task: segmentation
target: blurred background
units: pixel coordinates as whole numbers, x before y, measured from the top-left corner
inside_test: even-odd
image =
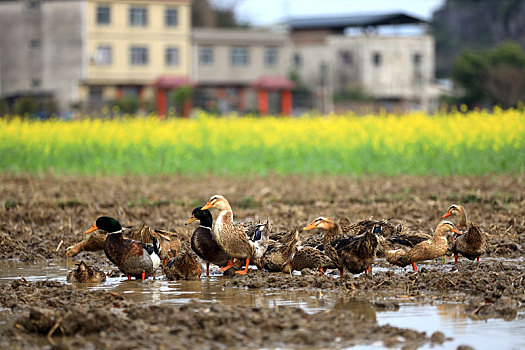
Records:
[[[117,111],[127,113],[190,116],[196,109],[218,114],[236,113],[298,115],[313,111],[324,113],[352,111],[358,114],[383,110],[397,114],[419,109],[430,113],[441,108],[464,104],[468,108],[500,106],[505,108],[518,106],[525,98],[525,0],[402,0],[398,1],[374,0],[364,2],[355,0],[103,0],[2,0],[0,4],[0,114],[29,114],[44,118],[55,115],[65,118],[88,113]]]

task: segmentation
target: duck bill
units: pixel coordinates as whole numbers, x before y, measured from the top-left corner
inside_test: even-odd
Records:
[[[99,228],[95,225],[97,224],[93,224],[93,225],[89,230],[84,233],[87,234],[88,234],[98,229]]]
[[[210,208],[214,206],[213,205],[209,200],[206,205],[201,208],[201,210],[205,210]]]
[[[311,223],[302,229],[306,231],[307,230],[315,229],[317,226],[316,227],[315,222],[313,222]]]
[[[451,212],[448,212],[442,216],[442,218],[446,218],[451,215]]]
[[[198,219],[194,218],[196,217],[192,215],[192,217],[190,217],[190,219],[184,224],[187,225],[191,223],[196,220]]]
[[[463,233],[457,229],[455,228],[453,228],[452,231],[457,234],[460,235],[464,234]]]

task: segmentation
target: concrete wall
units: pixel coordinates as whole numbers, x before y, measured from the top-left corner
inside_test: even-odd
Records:
[[[313,87],[318,87],[320,83],[320,66],[323,62],[328,65],[329,77],[327,84],[333,92],[343,91],[349,86],[360,87],[367,93],[379,99],[404,99],[421,101],[425,99],[425,93],[434,78],[434,42],[432,37],[427,35],[419,36],[394,36],[364,35],[354,36],[332,35],[327,37],[323,44],[299,45],[294,46],[294,53],[302,56],[302,65],[295,69],[306,85]],[[351,64],[345,64],[341,57],[341,52],[348,52],[351,56]],[[375,65],[373,56],[377,53],[381,55],[381,65]],[[414,54],[420,54],[421,62],[418,66],[414,62]]]
[[[40,1],[38,7],[29,7],[29,1],[18,1],[0,2],[0,79],[2,95],[52,93],[61,109],[68,108],[78,97],[76,86],[81,77],[81,54],[82,50],[81,31],[82,15],[81,11],[82,5],[81,1]],[[32,48],[32,40],[35,44]]]
[[[262,76],[288,76],[290,65],[291,42],[286,32],[258,31],[254,30],[202,29],[195,28],[193,32],[192,39],[192,61],[193,65],[191,76],[193,80],[206,84],[249,84]],[[241,67],[231,65],[231,50],[233,46],[246,46],[249,51],[249,64]],[[208,46],[212,47],[214,58],[213,65],[202,65],[199,61],[199,51],[202,46]],[[264,61],[265,51],[268,47],[275,47],[278,53],[278,60],[275,66],[267,66]]]
[[[79,1],[45,1],[42,7],[42,67],[41,71],[44,89],[53,91],[61,109],[69,109],[72,103],[76,103],[79,99],[78,85],[82,78],[83,52],[82,30],[83,18],[82,10],[83,2]]]

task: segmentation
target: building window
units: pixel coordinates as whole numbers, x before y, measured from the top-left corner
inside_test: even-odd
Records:
[[[123,97],[130,98],[136,98],[140,97],[140,90],[141,90],[139,86],[133,86],[129,85],[131,86],[123,86],[122,89],[122,93]]]
[[[179,49],[175,47],[167,47],[165,53],[165,62],[167,66],[177,66],[179,63]]]
[[[213,65],[214,60],[214,56],[213,47],[211,46],[203,46],[199,48],[199,63],[204,66],[209,66]]]
[[[178,24],[178,13],[177,9],[172,8],[168,8],[165,12],[165,23],[167,27],[176,27]]]
[[[233,66],[247,66],[249,63],[249,52],[247,47],[243,47],[239,46],[237,47],[233,47],[231,51],[231,62]]]
[[[278,61],[278,52],[276,47],[267,47],[265,51],[264,61],[266,66],[272,67],[273,66],[277,65]]]
[[[382,58],[381,54],[376,52],[376,53],[373,54],[373,64],[376,66],[380,66],[382,63]]]
[[[342,65],[348,67],[352,65],[353,61],[352,53],[351,52],[347,50],[342,50],[344,51],[340,51],[339,56],[340,56],[340,60]]]
[[[417,53],[413,54],[413,63],[416,67],[420,67],[422,63],[422,55],[420,53]]]
[[[130,26],[146,26],[147,24],[147,9],[145,8],[141,8],[132,7],[129,11],[129,22]]]
[[[100,65],[111,65],[112,61],[112,50],[111,46],[107,45],[99,45],[95,54],[94,58],[95,64]]]
[[[89,100],[92,101],[102,101],[103,99],[103,88],[100,86],[90,86],[89,89]]]
[[[131,47],[130,52],[130,64],[134,66],[147,65],[148,63],[148,49],[145,47]]]
[[[29,44],[30,48],[36,48],[40,47],[40,40],[36,39],[32,39]]]
[[[110,24],[110,7],[106,5],[98,5],[97,7],[97,11],[96,16],[97,24]]]
[[[40,2],[38,1],[30,1],[29,3],[28,1],[27,7],[28,9],[33,10],[39,10],[40,8]]]
[[[32,79],[31,83],[31,87],[34,88],[39,88],[41,85],[41,81],[38,79]]]
[[[296,70],[302,66],[302,57],[300,53],[295,53],[293,57],[293,65]]]

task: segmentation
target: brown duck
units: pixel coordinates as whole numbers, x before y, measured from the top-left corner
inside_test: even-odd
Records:
[[[435,259],[445,255],[448,248],[448,243],[445,234],[448,232],[455,232],[457,235],[462,233],[449,221],[441,221],[436,228],[434,234],[431,238],[426,240],[411,247],[407,245],[397,249],[385,251],[387,261],[397,266],[404,267],[411,264],[414,271],[417,271],[417,267],[416,262]]]
[[[175,258],[170,259],[167,263],[163,268],[163,270],[168,280],[186,280],[199,279],[202,273],[202,266],[197,260],[195,255],[191,251],[186,251],[179,256]]]
[[[325,251],[318,248],[319,247],[303,246],[298,246],[291,262],[291,272],[295,270],[300,271],[307,268],[310,269],[318,269],[322,275],[328,269],[334,269],[338,267],[335,264],[328,256]],[[289,272],[284,270],[283,272]]]
[[[153,244],[149,245],[122,237],[122,228],[119,222],[113,218],[104,216],[98,218],[91,228],[85,233],[87,234],[99,229],[108,232],[104,246],[104,251],[108,259],[116,265],[122,273],[128,276],[128,281],[132,277],[144,279],[153,275],[160,264],[160,245],[155,237],[152,238]]]
[[[213,236],[212,226],[213,218],[209,210],[201,210],[202,207],[198,207],[193,209],[191,217],[186,223],[187,225],[199,219],[200,224],[194,231],[190,240],[193,251],[202,259],[206,262],[206,276],[209,276],[209,267],[210,263],[223,267],[226,266],[231,258],[220,246],[214,239]]]
[[[98,283],[106,281],[106,276],[104,272],[95,267],[91,267],[87,265],[82,261],[77,265],[77,268],[73,270],[68,274],[67,279],[68,282],[87,283]]]
[[[343,277],[343,272],[345,268],[351,273],[357,274],[369,270],[374,259],[378,244],[377,234],[381,232],[381,226],[375,226],[364,234],[339,240],[332,244],[332,236],[342,236],[340,225],[335,223],[331,218],[319,217],[311,222],[308,226],[304,227],[303,230],[308,230],[318,228],[326,231],[323,240],[323,247],[327,254],[332,260],[340,271],[341,277]]]
[[[243,275],[247,273],[249,266],[250,260],[254,260],[262,257],[267,248],[269,242],[268,237],[271,230],[271,226],[268,221],[264,224],[256,224],[242,225],[233,221],[233,214],[232,209],[228,201],[224,196],[214,194],[202,209],[203,210],[211,208],[215,208],[219,210],[219,214],[217,217],[213,232],[214,239],[231,257],[230,261],[227,266],[221,269],[222,272],[234,266],[234,258],[239,259],[246,259],[246,265],[244,270],[235,272]]]
[[[279,272],[292,273],[292,261],[295,254],[299,236],[299,228],[293,228],[292,230],[285,232],[273,237],[278,239],[271,242],[260,260],[259,268],[272,272]]]
[[[486,236],[477,225],[471,222],[469,226],[467,219],[467,215],[464,206],[453,204],[441,218],[445,218],[451,215],[459,215],[459,223],[457,227],[465,234],[461,235],[455,235],[452,244],[452,250],[455,260],[454,264],[457,264],[459,254],[471,260],[475,259],[480,260],[480,256],[486,252],[487,241]]]

